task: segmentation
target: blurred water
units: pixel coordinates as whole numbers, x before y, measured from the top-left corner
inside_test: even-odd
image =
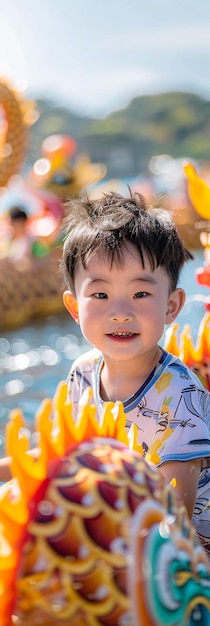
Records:
[[[61,316],[51,316],[32,325],[3,334],[0,340],[0,457],[3,453],[4,437],[4,429],[10,413],[14,408],[19,407],[23,412],[27,426],[31,427],[34,421],[34,416],[43,398],[53,396],[57,385],[60,380],[65,380],[72,362],[78,355],[90,347],[81,335],[79,326],[75,324],[68,314],[64,312]],[[196,282],[194,273],[196,268],[203,263],[203,254],[200,250],[195,256],[194,261],[187,263],[182,273],[180,284],[186,290],[187,298],[184,307],[177,320],[181,330],[186,323],[191,325],[193,338],[195,341],[200,321],[204,314],[204,301],[209,292],[208,287],[200,287]]]

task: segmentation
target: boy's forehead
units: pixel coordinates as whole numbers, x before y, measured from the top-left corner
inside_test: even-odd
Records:
[[[99,249],[90,253],[87,253],[85,260],[85,265],[87,269],[95,265],[100,265],[106,266],[110,268],[114,266],[123,267],[129,262],[129,264],[138,263],[142,268],[142,262],[140,254],[136,246],[130,243],[127,244],[121,248],[118,253],[116,250],[113,256],[111,252],[108,248],[103,250]],[[145,264],[149,262],[144,254]]]
[[[169,276],[165,268],[160,266],[152,267],[150,262],[147,256],[144,257],[144,265],[142,262],[140,254],[138,250],[135,246],[131,246],[131,249],[125,250],[121,258],[114,258],[113,262],[108,254],[103,254],[101,250],[93,252],[90,256],[85,259],[84,265],[81,259],[78,260],[75,270],[75,285],[76,293],[82,285],[88,285],[89,283],[101,281],[111,282],[115,281],[118,286],[127,284],[138,280],[150,283],[169,286]]]
[[[141,270],[145,270],[152,273],[154,269],[146,254],[143,255],[144,262],[143,262],[139,251],[137,247],[129,242],[119,250],[119,255],[116,250],[114,256],[109,249],[99,249],[86,254],[84,264],[81,259],[78,260],[75,274],[85,271],[85,273],[94,271],[98,269],[110,272],[113,269],[124,269],[130,267],[131,269],[135,267],[136,271]]]

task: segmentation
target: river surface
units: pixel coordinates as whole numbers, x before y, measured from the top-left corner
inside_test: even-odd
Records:
[[[11,411],[16,407],[21,408],[24,415],[26,426],[29,430],[33,429],[34,419],[35,414],[42,401],[45,397],[53,397],[58,382],[66,379],[70,367],[75,358],[90,347],[81,335],[79,327],[65,311],[63,315],[53,316],[10,332],[5,332],[0,338],[0,457],[4,452],[4,430]],[[187,297],[185,305],[177,319],[181,331],[185,324],[190,324],[194,341],[196,340],[199,324],[204,314],[204,302],[209,292],[209,288],[198,286],[195,277],[195,268],[203,264],[203,255],[201,251],[194,253],[195,259],[184,266],[179,284],[185,289]],[[160,343],[164,342],[164,335]]]

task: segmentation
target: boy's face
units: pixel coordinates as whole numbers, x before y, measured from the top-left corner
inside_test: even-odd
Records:
[[[114,263],[111,268],[108,260],[101,257],[99,253],[92,256],[85,270],[80,262],[76,270],[75,281],[75,288],[76,298],[66,291],[64,295],[64,304],[74,318],[80,325],[82,333],[89,343],[97,348],[107,357],[119,360],[130,360],[152,353],[163,333],[164,325],[173,321],[184,303],[184,292],[180,288],[169,294],[169,278],[164,269],[158,267],[153,272],[147,260],[143,269],[138,251],[132,244],[128,244],[124,252],[124,263],[120,267]]]

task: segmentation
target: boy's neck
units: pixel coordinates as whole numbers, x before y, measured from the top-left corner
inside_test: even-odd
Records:
[[[116,400],[124,401],[133,395],[145,382],[161,358],[162,352],[161,348],[158,345],[148,360],[144,357],[135,361],[111,361],[105,357],[101,371],[100,386],[100,393],[102,400],[107,401],[118,401]]]

